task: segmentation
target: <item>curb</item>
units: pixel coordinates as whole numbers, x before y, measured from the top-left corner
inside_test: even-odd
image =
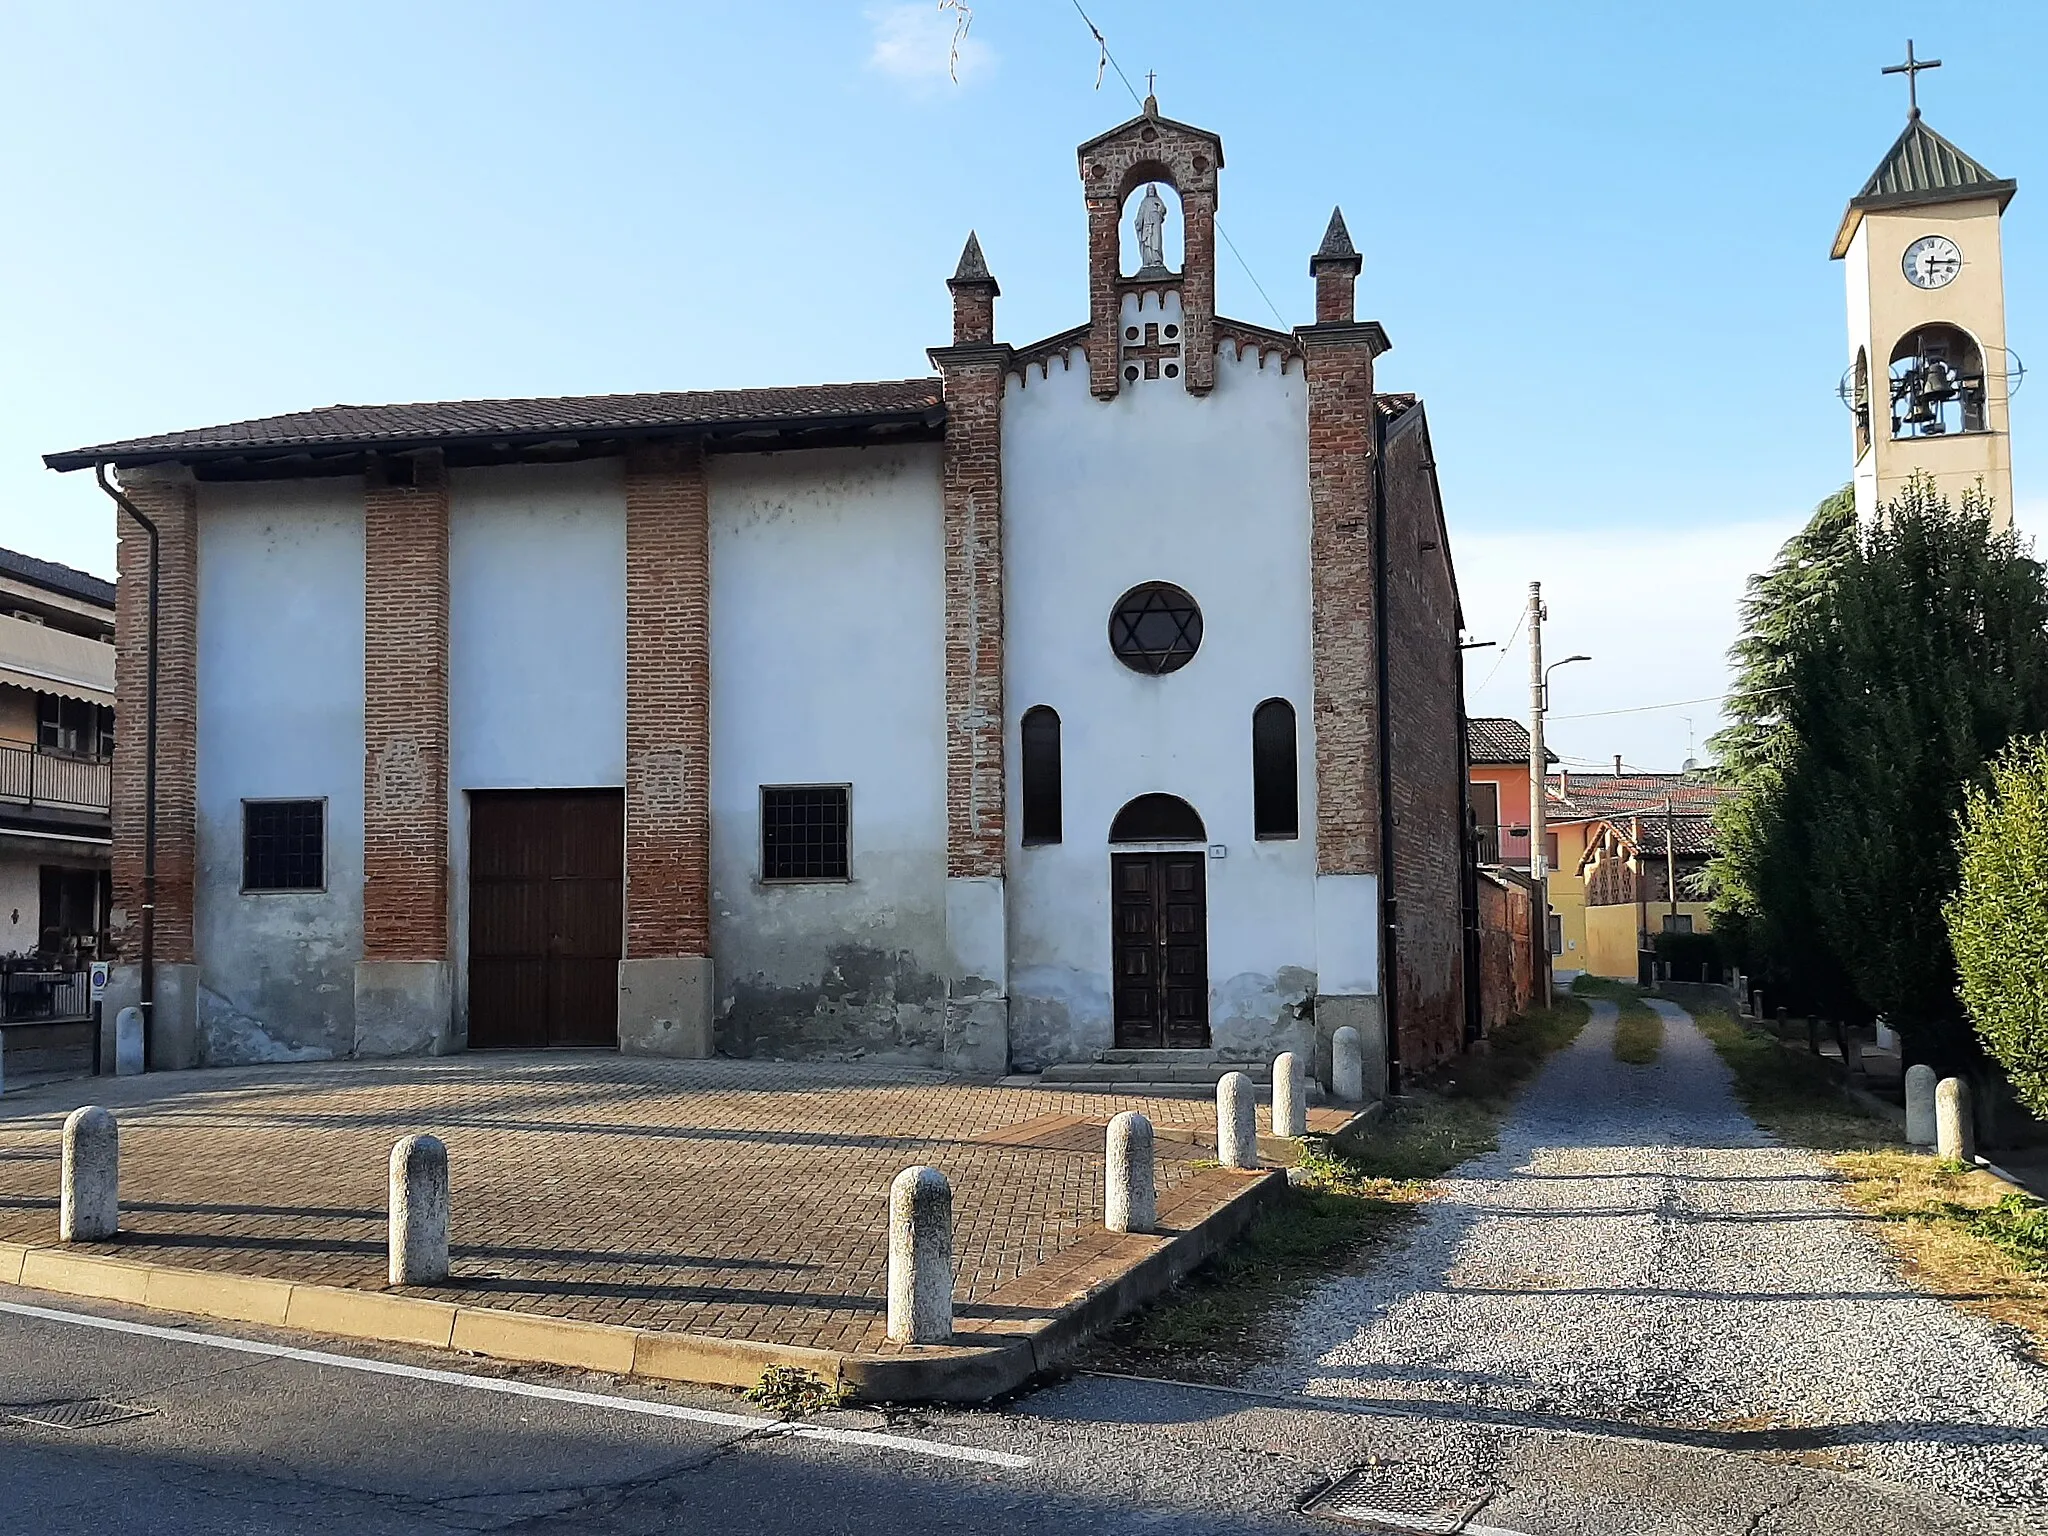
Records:
[[[773,1365],[803,1369],[863,1400],[977,1402],[1008,1393],[1074,1355],[1094,1335],[1161,1294],[1228,1245],[1287,1192],[1284,1172],[1215,1170],[1201,1172],[1161,1204],[1159,1235],[1130,1235],[1098,1230],[969,1307],[1028,1314],[1015,1323],[986,1324],[967,1317],[952,1344],[846,1352],[587,1322],[371,1291],[193,1269],[73,1251],[59,1244],[0,1243],[0,1283],[219,1320],[279,1327],[373,1342],[450,1350],[502,1360],[722,1387],[750,1387]]]

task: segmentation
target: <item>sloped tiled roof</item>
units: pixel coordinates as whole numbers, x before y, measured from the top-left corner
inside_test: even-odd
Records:
[[[1503,717],[1474,717],[1467,720],[1468,762],[1480,765],[1528,764],[1530,741],[1527,727],[1521,721]],[[1546,749],[1546,762],[1557,762],[1556,754]]]
[[[372,406],[340,405],[205,428],[124,440],[44,456],[50,469],[72,470],[103,462],[119,465],[170,459],[209,459],[301,449],[333,452],[503,440],[542,441],[556,437],[628,435],[697,428],[730,430],[903,420],[943,413],[942,382],[936,378],[774,388],[444,402]]]
[[[1669,819],[1669,828],[1675,851],[1680,857],[1712,855],[1716,847],[1711,818],[1703,814],[1676,814]],[[1645,813],[1639,819],[1617,816],[1609,819],[1625,840],[1643,854],[1663,854],[1666,850],[1667,819],[1660,813],[1654,815]]]
[[[1916,112],[1856,197],[1851,200],[1838,233],[1833,254],[1838,258],[1844,255],[1864,211],[1874,209],[1917,206],[1974,198],[1996,198],[2002,210],[2016,192],[2016,181],[2000,178],[1926,124]]]
[[[0,574],[71,597],[113,609],[117,592],[114,583],[65,565],[43,560],[8,549],[0,548]]]
[[[1552,821],[1601,819],[1632,814],[1661,814],[1667,795],[1678,813],[1706,815],[1730,792],[1726,787],[1695,775],[1646,773],[1617,775],[1568,773],[1562,796],[1555,776],[1546,780],[1546,816]]]

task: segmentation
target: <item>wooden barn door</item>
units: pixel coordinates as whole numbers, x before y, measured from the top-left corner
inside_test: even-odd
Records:
[[[1206,1048],[1209,1044],[1206,926],[1205,852],[1112,854],[1112,894],[1115,1044],[1119,1048]]]
[[[469,1041],[473,1049],[617,1045],[617,978],[623,927],[623,804],[618,790],[473,792],[470,822]]]

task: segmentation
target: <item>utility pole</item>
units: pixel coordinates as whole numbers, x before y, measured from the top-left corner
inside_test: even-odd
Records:
[[[1529,583],[1528,629],[1530,650],[1531,704],[1529,786],[1530,873],[1533,886],[1532,946],[1543,956],[1544,984],[1540,997],[1547,1006],[1550,956],[1545,845],[1545,816],[1544,795],[1547,767],[1543,728],[1545,694],[1541,626],[1545,613],[1538,581]]]

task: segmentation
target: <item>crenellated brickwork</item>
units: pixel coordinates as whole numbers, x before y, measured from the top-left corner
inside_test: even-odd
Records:
[[[710,556],[708,490],[704,457],[699,443],[654,443],[630,451],[626,463],[626,901],[625,954],[628,959],[708,955],[710,951],[709,796],[710,708]]]
[[[154,924],[154,958],[158,964],[190,964],[194,958],[194,884],[196,845],[197,609],[197,490],[187,470],[129,471],[120,477],[122,491],[159,530],[156,916]],[[118,960],[139,963],[146,817],[146,701],[148,637],[149,537],[126,513],[118,515],[116,646],[118,739],[111,770],[113,908],[112,937]]]
[[[439,455],[435,452],[373,464],[365,486],[365,722],[363,958],[369,961],[438,961],[448,959],[448,941],[449,487]]]

